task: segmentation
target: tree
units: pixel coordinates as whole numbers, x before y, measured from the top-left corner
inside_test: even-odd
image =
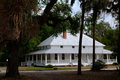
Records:
[[[104,36],[102,37],[101,42],[105,44],[106,45],[105,48],[111,50],[112,50],[115,55],[117,54],[117,42],[118,36],[115,35],[118,35],[118,29],[108,29],[107,31],[106,29]]]
[[[0,45],[5,46],[3,45],[7,45],[9,51],[8,58],[8,62],[6,74],[6,77],[15,77],[19,76],[18,66],[19,64],[19,52],[20,48],[21,40],[23,36],[24,35],[28,33],[30,35],[31,31],[28,30],[33,30],[32,28],[36,29],[35,28],[34,22],[33,24],[31,20],[32,13],[31,15],[31,11],[35,10],[37,5],[37,0],[31,0],[33,1],[25,0],[1,0],[0,3],[1,7],[0,5],[0,17],[4,20],[1,20],[2,22],[0,29],[0,32],[3,32],[1,33],[0,34]],[[46,22],[47,18],[47,14],[49,13],[53,6],[57,1],[58,0],[51,0],[47,5],[45,9],[43,14],[39,20],[39,21],[41,20],[42,21],[38,23],[41,23],[41,25]],[[45,20],[42,20],[43,19]]]
[[[111,12],[116,19],[118,23],[117,24],[118,29],[117,27],[118,30],[118,34],[117,47],[116,46],[117,50],[116,52],[117,54],[117,61],[120,65],[120,48],[119,50],[120,45],[119,40],[120,42],[120,0],[113,0],[112,2],[111,0],[111,5],[109,5],[108,13],[109,12]]]
[[[1,28],[6,28],[5,32],[1,33],[0,36],[0,43],[3,43],[3,41],[5,46],[8,50],[8,63],[7,68],[6,77],[15,77],[19,76],[18,66],[19,64],[19,58],[21,54],[21,52],[24,53],[26,52],[26,49],[30,49],[30,51],[34,49],[33,48],[38,42],[34,34],[36,34],[38,30],[46,26],[47,24],[47,29],[49,25],[54,26],[53,28],[57,29],[56,32],[58,29],[59,28],[55,26],[62,25],[59,23],[63,23],[62,26],[65,26],[65,29],[68,28],[67,26],[71,23],[73,24],[74,22],[77,26],[78,22],[78,19],[74,18],[71,17],[68,12],[70,8],[68,6],[64,5],[63,4],[61,9],[61,5],[53,5],[58,1],[56,0],[51,0],[46,3],[45,2],[46,6],[42,14],[43,15],[36,16],[32,15],[31,11],[32,11],[36,10],[37,6],[37,0],[32,0],[30,3],[29,0],[12,0],[8,1],[6,0],[6,3],[5,1],[4,6],[8,5],[6,9],[6,7],[4,8],[2,7],[6,12],[0,14],[5,15],[7,15],[5,19],[7,20],[3,20],[4,24],[9,24],[4,26]],[[57,11],[53,13],[52,11],[56,10],[51,8],[55,7],[55,8],[60,11]],[[61,13],[63,10],[64,12],[64,13],[59,15],[58,12]],[[4,35],[7,35],[5,39]],[[30,38],[34,36],[34,38],[30,39]],[[29,46],[25,46],[27,43],[28,45]],[[71,25],[72,27],[71,26],[72,30],[73,25]],[[1,29],[0,29],[1,32],[3,30]],[[56,13],[56,15],[53,14]],[[64,27],[60,28],[63,29],[63,28]],[[8,13],[9,15],[6,14]],[[30,45],[33,44],[32,46]],[[57,20],[57,24],[56,22]],[[39,27],[38,25],[39,23]],[[75,28],[77,28],[76,26]],[[25,47],[23,47],[24,45]],[[2,4],[2,1],[1,2]],[[64,14],[66,15],[63,15]],[[61,16],[62,15],[64,16]],[[70,25],[69,27],[70,28]],[[51,29],[52,31],[52,28]],[[8,32],[10,33],[7,33]],[[35,40],[37,41],[34,41]],[[32,44],[29,44],[30,43]]]
[[[82,50],[82,41],[83,33],[84,25],[84,21],[85,9],[85,0],[81,0],[82,4],[81,2],[82,6],[82,13],[81,24],[80,33],[79,42],[79,46],[78,59],[78,75],[82,74],[81,73],[81,62]]]
[[[93,61],[92,70],[94,70],[95,66],[94,67],[95,61],[95,32],[96,26],[97,16],[102,12],[100,11],[104,11],[106,8],[108,4],[109,0],[105,1],[101,0],[91,0],[93,1],[89,0],[86,2],[88,6],[87,5],[85,9],[87,10],[85,11],[91,11],[92,9],[93,13],[93,22],[92,23],[93,29],[92,33],[93,31],[93,37],[92,35],[93,39]]]

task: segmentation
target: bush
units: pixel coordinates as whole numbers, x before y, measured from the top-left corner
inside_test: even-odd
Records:
[[[116,67],[118,73],[120,76],[120,66],[118,67]]]
[[[114,64],[113,62],[113,65],[117,65],[119,64],[115,62]]]
[[[46,65],[48,66],[44,66],[47,68],[53,68],[53,65]]]
[[[103,61],[99,60],[98,59],[95,63],[94,68],[92,66],[92,70],[100,70],[105,67],[105,63]]]
[[[0,62],[0,66],[6,66],[7,65],[6,62]]]
[[[58,70],[58,68],[54,67],[53,70]]]

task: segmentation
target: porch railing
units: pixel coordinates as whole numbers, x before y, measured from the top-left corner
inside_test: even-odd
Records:
[[[47,60],[47,63],[46,62],[45,60],[40,61],[42,60],[32,61],[22,62],[21,65],[23,66],[27,65],[25,66],[29,66],[36,65],[43,66],[47,64],[56,64],[58,65],[59,64],[69,64],[67,65],[72,64],[70,65],[75,64],[77,65],[78,61],[77,59],[73,60],[70,61],[70,59],[66,59],[64,60]],[[116,59],[99,59],[102,61],[106,63],[107,64],[111,64],[117,62]],[[88,65],[92,64],[92,59],[88,60],[82,60],[82,64],[88,64]],[[97,59],[96,60],[97,62]]]

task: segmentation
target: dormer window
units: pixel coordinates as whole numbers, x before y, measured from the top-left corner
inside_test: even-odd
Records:
[[[72,48],[75,48],[75,46],[72,46]]]
[[[63,46],[60,46],[60,48],[63,48]]]

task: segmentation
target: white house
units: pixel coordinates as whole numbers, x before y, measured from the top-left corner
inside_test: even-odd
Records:
[[[26,55],[24,65],[31,66],[33,64],[37,66],[43,66],[51,64],[51,65],[58,66],[73,65],[77,65],[78,63],[78,50],[79,38],[79,34],[73,35],[69,33],[64,32],[64,33],[59,34],[57,37],[53,36],[51,36],[42,42],[38,45],[39,49],[38,51],[33,52]],[[82,52],[82,64],[85,65],[91,65],[92,63],[92,58],[93,46],[92,48],[93,44],[93,39],[84,34],[83,33],[82,49],[83,47]],[[96,45],[95,47],[96,51],[95,49],[96,56],[96,60],[101,60],[105,62],[107,64],[111,64],[117,61],[116,59],[111,59],[110,57],[112,53],[112,52],[103,48],[105,45],[97,41],[95,41]]]

